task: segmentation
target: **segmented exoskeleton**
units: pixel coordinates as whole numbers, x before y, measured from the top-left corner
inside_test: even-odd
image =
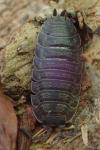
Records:
[[[32,77],[31,88],[32,92],[31,96],[31,100],[33,113],[39,122],[44,124],[53,125],[60,125],[65,124],[71,120],[76,112],[80,97],[81,78],[82,76],[83,66],[83,62],[80,56],[83,50],[82,42],[80,33],[78,29],[78,21],[74,22],[73,23],[73,18],[69,17],[64,10],[61,14],[56,16],[54,11],[54,16],[48,18],[42,26],[41,32],[38,35],[37,45],[36,48],[35,53],[35,57],[33,61]]]

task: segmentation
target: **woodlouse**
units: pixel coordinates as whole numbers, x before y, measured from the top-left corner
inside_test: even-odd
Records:
[[[80,29],[79,25],[78,18],[74,18],[64,10],[60,15],[57,15],[56,10],[54,10],[54,15],[46,20],[42,27],[41,31],[38,36],[37,44],[35,52],[35,57],[33,61],[32,77],[31,88],[32,92],[31,96],[31,100],[33,113],[39,122],[43,124],[50,125],[60,125],[65,124],[71,120],[76,112],[80,97],[81,77],[82,77],[83,67],[83,62],[80,56],[83,51],[83,47],[88,33],[88,37],[91,35],[89,27],[87,27],[85,23],[83,29]]]

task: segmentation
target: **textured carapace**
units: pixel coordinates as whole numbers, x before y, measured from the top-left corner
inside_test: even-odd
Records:
[[[80,33],[81,29],[79,28],[78,19],[73,18],[73,17],[64,10],[61,14],[62,15],[57,15],[57,13],[55,9],[52,17],[48,18],[42,26],[41,32],[39,33],[35,53],[35,57],[33,61],[32,77],[31,88],[32,92],[31,97],[31,101],[32,105],[33,113],[39,122],[43,124],[52,125],[60,125],[65,124],[71,120],[76,112],[80,97],[81,78],[83,69],[83,63],[80,57],[81,54],[83,50],[83,47]]]

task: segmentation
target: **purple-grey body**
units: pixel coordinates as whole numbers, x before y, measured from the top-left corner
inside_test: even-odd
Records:
[[[77,109],[79,103],[81,82],[83,67],[83,62],[80,56],[83,50],[83,47],[82,47],[80,35],[77,29],[70,18],[68,17],[60,16],[54,16],[49,18],[48,18],[43,25],[41,31],[38,36],[38,39],[36,48],[35,53],[35,57],[33,61],[32,77],[31,88],[32,92],[31,96],[32,108],[33,113],[39,122],[43,124],[52,125],[61,125],[65,124],[70,121],[73,117]]]

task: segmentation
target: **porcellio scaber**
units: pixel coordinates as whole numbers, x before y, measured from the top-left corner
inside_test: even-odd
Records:
[[[66,14],[66,11],[64,11],[59,15],[55,15],[55,13],[54,12],[54,16],[50,17],[46,20],[42,26],[41,32],[38,35],[37,45],[35,51],[35,56],[33,62],[32,74],[31,91],[32,91],[31,95],[32,111],[34,115],[38,121],[39,122],[46,125],[52,125],[56,126],[63,125],[69,122],[73,117],[77,109],[79,103],[80,97],[81,81],[84,63],[80,56],[83,51],[82,40],[78,27],[77,28],[78,21],[74,22],[73,19]]]

